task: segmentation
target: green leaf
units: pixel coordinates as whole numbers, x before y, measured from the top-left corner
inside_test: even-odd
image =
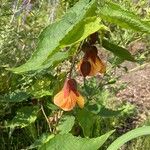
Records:
[[[81,41],[88,37],[91,34],[101,29],[106,29],[106,26],[105,26],[101,24],[100,25],[101,19],[97,17],[90,17],[88,18],[87,18],[83,20],[76,26],[74,28],[64,39],[61,43],[61,44],[64,48],[66,45],[70,45]]]
[[[54,111],[55,109],[55,111],[58,110],[58,107],[52,103],[51,102],[47,102],[46,107],[49,109]]]
[[[104,106],[96,104],[92,105],[90,105],[88,106],[88,110],[92,112],[94,114],[98,115],[102,117],[114,117],[115,115],[115,117],[119,115],[120,115],[123,110],[124,109],[120,110],[114,110],[107,108]]]
[[[50,25],[44,29],[39,38],[39,42],[37,48],[30,59],[24,64],[22,66],[12,69],[13,72],[17,73],[21,73],[25,72],[39,69],[40,67],[48,58],[49,57],[55,53],[61,48],[59,47],[65,46],[63,42],[62,42],[68,34],[72,35],[72,33],[75,27],[80,25],[78,24],[84,19],[88,17],[91,17],[95,15],[96,7],[96,0],[80,0],[77,4],[68,11],[62,18],[62,19]]]
[[[62,117],[57,127],[57,129],[59,132],[59,134],[64,134],[69,133],[69,130],[70,132],[73,126],[75,121],[75,117],[71,116],[64,116],[66,117]]]
[[[51,136],[49,133],[45,133],[43,134],[39,137],[40,138],[36,140],[33,144],[26,148],[27,149],[33,149],[41,146],[46,143],[55,136],[52,134]]]
[[[122,145],[131,140],[140,136],[146,135],[150,135],[150,126],[147,126],[143,127],[137,128],[126,133],[115,140],[107,149],[108,150],[118,150]]]
[[[49,56],[47,60],[38,68],[40,71],[44,69],[46,69],[50,67],[54,67],[58,64],[72,56],[76,49],[74,48],[76,47],[72,47],[67,50],[68,51],[54,53],[53,55]]]
[[[34,122],[35,122],[35,121],[37,118],[37,114],[39,110],[40,109],[36,106],[32,107],[34,106],[26,106],[18,110],[16,116],[8,123],[9,124],[5,126],[8,127],[13,128],[17,127],[21,127],[22,128],[27,126]]]
[[[111,43],[108,41],[104,39],[102,41],[102,46],[106,49],[112,52],[117,56],[124,60],[132,61],[136,61],[134,59],[128,50],[116,45]]]
[[[6,102],[4,103],[13,102],[21,102],[28,99],[29,97],[29,95],[25,92],[19,90],[15,90],[17,91],[11,92],[9,93],[4,95],[0,95],[0,102]]]
[[[45,96],[49,96],[52,95],[52,90],[50,89],[51,79],[52,78],[46,77],[42,77],[44,78],[34,81],[36,82],[31,85],[33,86],[31,86],[27,89],[28,93],[32,94],[34,97],[35,98],[40,98]]]
[[[110,109],[109,109],[103,106],[102,108],[101,106],[100,112],[97,114],[103,117],[114,117],[115,115],[115,117],[119,115],[120,115],[123,110],[115,110],[117,111]]]
[[[41,147],[40,150],[49,150],[47,149],[54,150],[96,150],[104,144],[104,143],[108,138],[114,131],[111,131],[99,137],[95,138],[90,138],[92,139],[86,138],[76,137],[70,134],[58,135],[57,135],[48,142]]]
[[[89,111],[85,109],[81,109],[83,110],[78,110],[77,115],[77,119],[79,123],[79,124],[81,127],[83,131],[84,136],[86,137],[90,137],[90,136],[92,132],[94,123],[95,123],[96,117],[94,114]]]
[[[98,15],[100,15],[101,18],[108,21],[109,22],[114,23],[124,28],[131,29],[137,31],[146,33],[150,33],[150,24],[148,22],[144,21],[141,20],[140,17],[137,16],[131,12],[114,3],[110,2],[99,2],[99,6]]]

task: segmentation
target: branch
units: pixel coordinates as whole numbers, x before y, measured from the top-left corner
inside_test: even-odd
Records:
[[[49,131],[52,132],[51,126],[47,116],[46,115],[45,111],[44,110],[42,103],[41,105],[41,110],[47,122],[49,127]]]

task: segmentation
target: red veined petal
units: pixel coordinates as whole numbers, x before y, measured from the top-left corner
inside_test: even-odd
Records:
[[[87,60],[90,58],[93,59],[91,60],[95,62],[98,51],[96,47],[97,46],[90,46],[88,50],[85,52],[84,59]]]
[[[72,91],[76,92],[77,90],[77,84],[75,80],[73,79],[67,79],[65,82],[63,89],[64,93],[64,96],[65,98],[69,96],[70,92]]]
[[[77,91],[77,84],[75,79],[69,79],[68,82],[68,84],[70,91]]]
[[[77,96],[71,91],[68,97],[64,99],[64,103],[61,107],[64,111],[68,111],[72,110],[75,106],[76,104]]]
[[[84,77],[88,76],[91,70],[91,66],[90,62],[86,61],[82,61],[80,68],[80,70],[82,74]]]
[[[57,94],[56,95],[54,98],[54,104],[56,105],[65,111],[69,111],[73,109],[75,107],[76,103],[77,95],[76,97],[75,93],[71,92],[69,94],[67,97],[64,97],[64,91],[63,90],[61,91]]]

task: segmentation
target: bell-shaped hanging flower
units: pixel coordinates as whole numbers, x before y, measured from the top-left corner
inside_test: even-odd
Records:
[[[64,86],[60,92],[55,95],[54,100],[54,104],[56,105],[65,111],[69,111],[73,109],[75,107],[76,103],[78,104],[80,108],[83,108],[84,106],[84,99],[77,90],[77,84],[75,80],[73,79],[67,79],[65,82]]]
[[[84,46],[83,52],[84,50],[85,54],[82,60],[79,62],[78,67],[79,72],[85,77],[88,76],[93,76],[97,74],[98,73],[104,73],[106,69],[106,67],[104,63],[102,61],[97,54],[98,52],[97,53],[97,48],[94,46],[87,46],[87,44],[85,48]]]
[[[89,43],[90,45],[94,45],[96,42],[97,40],[98,42],[99,37],[98,36],[98,32],[96,32],[92,34],[89,36]]]

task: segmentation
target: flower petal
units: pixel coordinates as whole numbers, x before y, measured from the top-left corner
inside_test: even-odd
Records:
[[[105,73],[106,69],[106,66],[105,65],[99,57],[97,56],[95,65],[98,66],[98,69],[100,73]]]
[[[59,107],[61,107],[63,105],[64,101],[63,102],[64,97],[64,93],[63,90],[61,91],[55,95],[54,100],[54,104],[58,106]]]
[[[80,70],[82,74],[84,77],[88,76],[91,70],[91,66],[90,62],[86,61],[83,61],[80,67]]]
[[[80,108],[83,108],[84,106],[84,102],[85,104],[84,99],[79,93],[79,96],[77,98],[77,103]]]
[[[65,111],[69,111],[73,109],[75,107],[77,99],[76,95],[72,92],[71,91],[68,97],[64,99],[64,104],[60,107]]]
[[[91,61],[93,60],[89,58],[88,62],[89,61],[91,65],[91,71],[89,75],[89,76],[93,76],[97,74],[98,72],[103,73],[106,71],[106,68],[104,64],[98,56],[97,55],[95,62]]]
[[[92,61],[93,60],[89,58],[88,61],[90,62],[91,66],[91,70],[89,74],[89,76],[93,76],[97,74],[99,71],[98,67],[96,66],[98,65],[94,65],[96,64]]]
[[[72,92],[71,91],[67,97],[64,97],[64,91],[63,90],[59,92],[54,98],[54,104],[56,105],[65,111],[69,111],[73,109],[75,107],[76,103],[76,95]]]

